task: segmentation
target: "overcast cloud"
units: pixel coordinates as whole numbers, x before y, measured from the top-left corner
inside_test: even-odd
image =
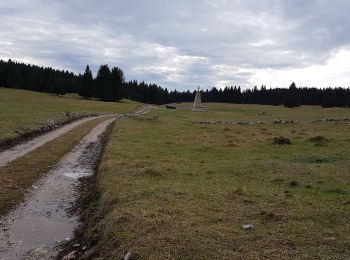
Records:
[[[95,71],[100,64],[122,67],[128,79],[135,79],[158,83],[170,89],[193,89],[198,85],[207,88],[212,86],[239,85],[246,87],[263,84],[274,87],[287,87],[294,80],[301,86],[350,86],[350,16],[348,12],[350,5],[349,0],[260,0],[146,0],[115,1],[111,0],[13,0],[0,2],[0,58],[9,59],[70,70],[80,74],[88,63]]]

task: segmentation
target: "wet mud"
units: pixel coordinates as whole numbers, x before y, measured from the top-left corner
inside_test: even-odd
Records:
[[[109,117],[97,126],[87,135],[83,138],[80,142],[70,153],[66,154],[54,168],[54,169],[33,185],[31,190],[27,194],[25,201],[14,210],[0,219],[0,259],[54,259],[59,252],[59,245],[66,241],[71,239],[74,230],[78,225],[78,217],[67,212],[78,196],[77,191],[77,187],[80,177],[93,174],[93,168],[101,152],[103,135],[108,127],[118,117]]]

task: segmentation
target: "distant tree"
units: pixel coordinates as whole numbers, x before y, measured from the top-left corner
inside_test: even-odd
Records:
[[[285,97],[284,105],[291,108],[300,106],[299,98],[298,95],[298,91],[295,83],[293,82],[290,86]]]
[[[116,101],[122,99],[122,90],[124,83],[125,80],[123,70],[117,67],[113,67],[111,71],[110,78],[110,82],[112,89],[112,101]]]
[[[22,76],[20,72],[19,66],[17,66],[17,64],[10,59],[9,58],[7,69],[5,73],[6,73],[6,79],[5,86],[10,87],[17,88],[21,88],[22,86]]]
[[[336,102],[336,95],[335,91],[330,88],[327,88],[324,92],[323,98],[321,104],[322,107],[327,108],[334,107]]]
[[[54,91],[55,89],[54,94],[55,92],[57,96],[61,95],[65,95],[66,93],[66,89],[64,85],[62,84],[57,84],[57,82],[54,86]]]
[[[111,82],[111,73],[108,65],[101,65],[97,73],[96,80],[96,91],[97,97],[101,99],[103,101],[113,101],[113,90]]]
[[[347,93],[348,91],[345,101],[345,107],[350,107],[350,91],[348,88]]]
[[[79,95],[85,98],[86,99],[91,98],[94,94],[93,84],[94,84],[93,76],[89,66],[88,64],[85,69],[85,71],[82,77],[81,78],[81,83],[80,88]]]

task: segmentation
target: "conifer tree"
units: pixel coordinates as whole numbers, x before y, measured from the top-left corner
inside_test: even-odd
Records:
[[[101,65],[97,73],[96,82],[96,93],[98,98],[103,101],[113,101],[113,89],[111,83],[111,73],[108,65],[106,63],[105,65]]]
[[[87,99],[92,97],[94,93],[93,92],[93,78],[92,73],[90,69],[89,65],[87,65],[84,73],[81,79],[81,84],[80,88],[79,95]]]
[[[113,90],[112,93],[112,101],[116,101],[122,99],[122,90],[125,79],[124,80],[124,75],[123,71],[119,68],[117,67],[113,67],[111,71],[110,78],[110,83]]]
[[[290,86],[288,90],[287,95],[285,97],[284,105],[291,108],[300,106],[299,98],[298,95],[298,91],[295,83],[293,82]]]

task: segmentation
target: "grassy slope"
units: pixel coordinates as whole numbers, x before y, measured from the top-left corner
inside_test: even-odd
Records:
[[[144,259],[231,259],[235,258],[252,259],[265,257],[280,259],[326,258],[345,259],[350,253],[349,217],[350,201],[349,197],[350,169],[350,124],[342,122],[315,123],[296,125],[262,125],[258,126],[216,125],[201,126],[191,124],[192,119],[214,119],[266,120],[277,118],[311,119],[316,118],[350,116],[350,109],[324,109],[313,107],[290,109],[265,106],[207,104],[211,112],[201,113],[154,109],[153,114],[159,114],[159,121],[151,119],[129,119],[116,123],[100,167],[98,182],[101,192],[100,204],[96,214],[101,218],[86,234],[95,230],[102,233],[96,246],[103,255],[117,260],[126,251],[138,252]],[[271,145],[272,138],[281,135],[292,138],[293,144],[289,146]],[[330,140],[319,146],[307,139],[320,135]],[[254,230],[249,231],[241,229],[243,224],[254,224]],[[264,117],[259,115],[261,110],[268,112]]]
[[[12,89],[0,88],[0,140],[2,139],[15,137],[20,132],[46,124],[48,119],[52,119],[56,121],[64,120],[63,112],[96,112],[104,114],[110,114],[128,112],[132,111],[137,105],[137,103],[128,101],[124,101],[117,103],[111,103],[87,100],[87,101],[82,99],[78,96],[74,94],[68,94],[65,96],[58,97],[54,95],[29,91]]]

